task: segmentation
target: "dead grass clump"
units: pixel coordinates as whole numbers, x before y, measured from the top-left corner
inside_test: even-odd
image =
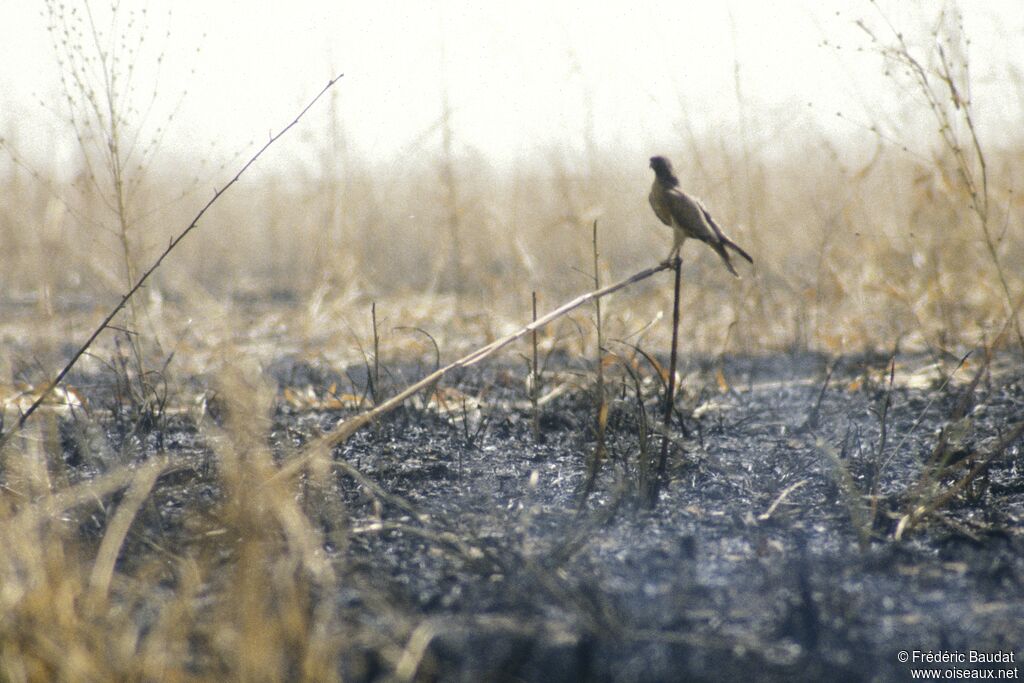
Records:
[[[217,394],[223,397],[223,429],[208,422],[204,432],[213,449],[222,497],[214,513],[198,509],[188,512],[193,536],[185,547],[162,547],[146,532],[133,538],[137,517],[143,516],[158,478],[188,466],[157,455],[71,486],[63,483],[61,446],[32,430],[9,444],[2,455],[5,478],[0,509],[5,552],[0,567],[0,668],[6,681],[62,680],[175,679],[220,673],[252,680],[335,680],[341,643],[335,607],[328,597],[336,593],[334,568],[324,554],[325,538],[308,520],[296,480],[272,476],[278,471],[270,454],[267,428],[275,392],[250,380],[253,367],[246,372],[233,368],[225,371]],[[330,482],[330,468],[311,460],[302,488],[320,497]],[[117,561],[127,543],[134,548],[131,561]],[[80,533],[94,527],[100,536]]]

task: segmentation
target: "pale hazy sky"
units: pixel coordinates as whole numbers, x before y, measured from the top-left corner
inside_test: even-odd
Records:
[[[864,130],[835,118],[836,111],[869,125],[874,117],[897,117],[908,104],[882,76],[878,58],[855,50],[868,42],[853,22],[862,18],[881,26],[879,14],[867,0],[765,2],[761,0],[588,3],[569,2],[471,3],[293,1],[288,3],[179,0],[173,3],[149,3],[147,49],[158,52],[170,27],[160,82],[161,101],[149,116],[150,127],[161,124],[183,90],[188,92],[165,140],[165,151],[220,163],[281,128],[335,73],[346,73],[334,92],[336,110],[351,151],[379,159],[437,149],[436,128],[445,89],[452,107],[456,146],[472,149],[494,164],[545,156],[552,148],[579,153],[588,126],[597,145],[640,154],[681,146],[684,129],[726,137],[735,133],[741,113],[751,134],[784,146],[787,135],[817,125],[839,139],[864,136]],[[63,125],[58,70],[45,25],[43,2],[7,2],[0,31],[0,130],[25,153],[65,161],[69,133]],[[994,133],[1021,121],[1021,62],[1024,57],[1024,11],[1019,0],[963,2],[980,115]],[[271,164],[316,148],[328,119],[323,106],[298,134],[281,143]],[[890,19],[909,34],[923,29],[922,19],[933,17],[940,2],[884,2]],[[145,87],[154,77],[148,53],[136,78]],[[121,0],[122,13],[147,3]],[[107,11],[108,2],[93,2],[97,15]]]

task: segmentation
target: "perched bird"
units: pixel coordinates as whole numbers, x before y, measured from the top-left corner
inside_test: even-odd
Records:
[[[677,257],[686,238],[694,238],[705,242],[716,251],[732,274],[739,277],[732,264],[726,246],[751,263],[753,259],[749,254],[726,236],[700,201],[685,194],[679,187],[679,182],[668,159],[661,156],[655,156],[650,158],[650,167],[654,170],[656,177],[649,195],[649,201],[655,213],[662,222],[674,230],[674,243],[668,259]]]

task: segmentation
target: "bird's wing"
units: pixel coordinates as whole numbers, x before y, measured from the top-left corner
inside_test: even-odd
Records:
[[[698,199],[695,201],[703,216],[714,231],[720,243],[731,248],[742,257],[746,259],[748,262],[753,263],[752,257],[742,248],[724,234],[720,227],[714,220],[702,202]]]
[[[649,201],[653,210],[659,219],[666,225],[672,226],[672,215],[671,210],[666,200],[665,190],[656,179],[649,194]]]
[[[715,221],[707,209],[699,199],[694,199],[694,201],[701,213],[701,214],[705,221],[711,229],[719,242],[724,242],[728,241],[720,227]]]
[[[672,217],[677,225],[690,236],[710,244],[719,243],[718,233],[715,228],[713,222],[709,223],[709,217],[698,202],[675,187],[665,191],[666,200],[670,208]]]

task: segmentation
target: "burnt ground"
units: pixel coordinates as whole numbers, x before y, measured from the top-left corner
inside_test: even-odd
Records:
[[[658,381],[643,362],[633,367],[641,386],[620,367],[609,368],[605,459],[586,501],[581,496],[596,443],[594,375],[564,359],[547,367],[537,440],[521,367],[489,365],[446,376],[441,403],[412,402],[355,435],[331,454],[340,463],[328,489],[306,496],[306,510],[328,539],[324,548],[340,576],[333,606],[357,634],[338,666],[347,680],[387,680],[392,674],[378,644],[389,639],[413,652],[416,677],[423,680],[627,681],[692,680],[905,680],[911,666],[898,661],[899,650],[1021,653],[1024,646],[1023,438],[1008,438],[1024,418],[1024,365],[1018,355],[999,356],[987,367],[974,357],[947,382],[957,363],[920,356],[900,356],[890,385],[888,358],[780,354],[764,358],[689,359],[673,425],[666,484],[653,511],[638,503],[641,452],[658,453]],[[160,448],[192,464],[160,477],[151,506],[138,516],[118,566],[127,571],[156,545],[177,552],[190,546],[188,516],[215,506],[222,492],[202,433],[191,419],[176,417],[143,436],[110,427],[111,439],[138,439],[138,457]],[[295,395],[324,397],[328,386],[366,394],[365,369],[334,369],[283,359],[267,370],[280,387],[271,440],[281,455],[354,412]],[[67,422],[66,460],[85,476],[103,465],[78,455],[75,422]],[[426,370],[388,368],[384,392],[394,392]],[[94,515],[81,524],[82,536],[102,534],[103,517]],[[899,525],[909,511],[932,509],[914,524]],[[203,420],[220,420],[214,397]],[[1017,664],[986,664],[991,671]]]

